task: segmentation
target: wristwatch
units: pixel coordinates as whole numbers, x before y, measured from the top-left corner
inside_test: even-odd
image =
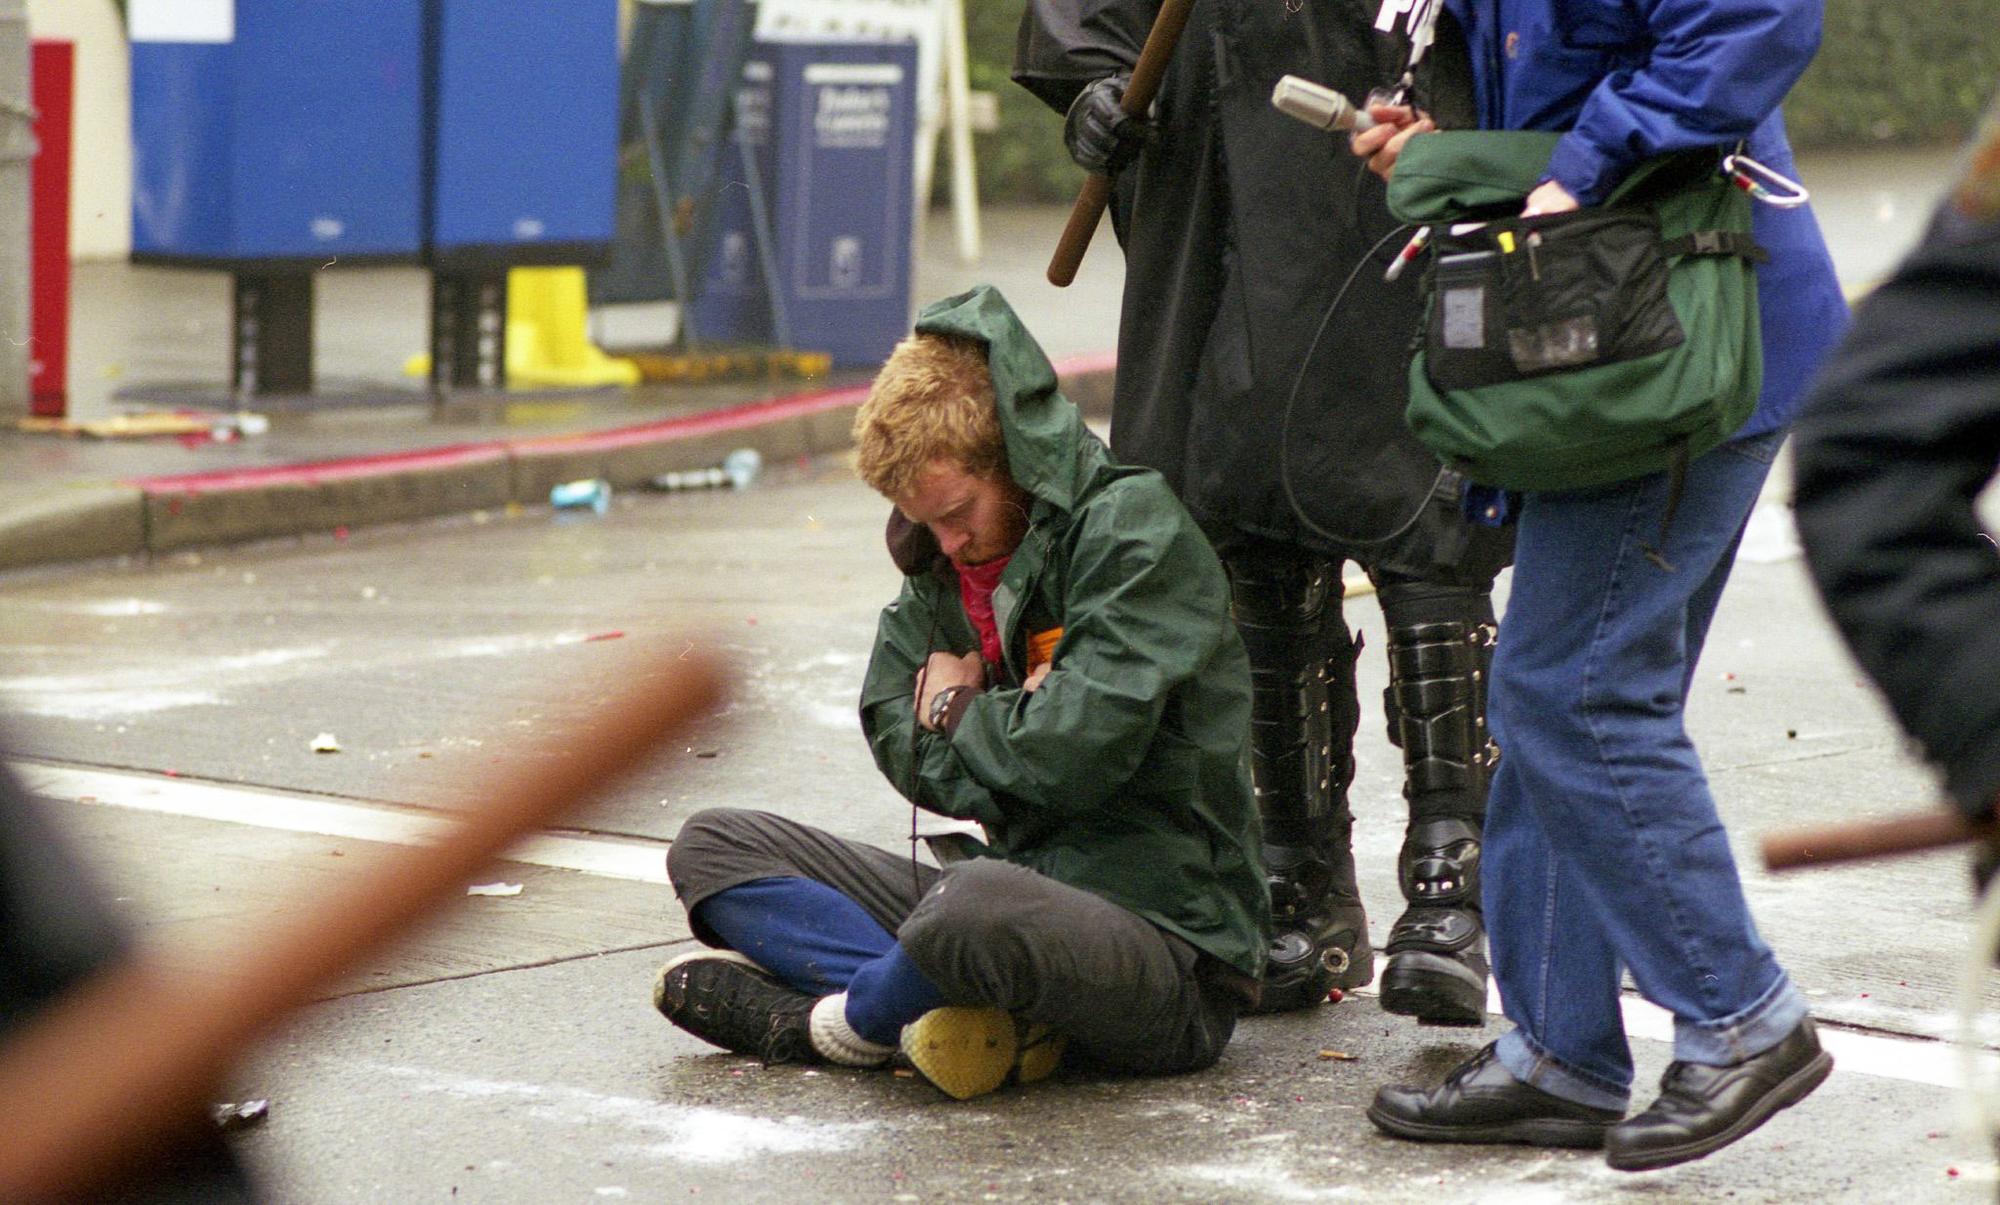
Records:
[[[963,685],[952,685],[939,690],[932,698],[927,715],[928,727],[942,732],[947,714],[954,699],[968,688]]]

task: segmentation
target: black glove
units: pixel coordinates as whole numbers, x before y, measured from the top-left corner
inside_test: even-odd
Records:
[[[1083,89],[1067,111],[1064,130],[1064,143],[1074,161],[1093,174],[1112,175],[1130,163],[1154,136],[1155,128],[1151,122],[1127,115],[1120,104],[1130,76],[1122,74],[1096,80]]]

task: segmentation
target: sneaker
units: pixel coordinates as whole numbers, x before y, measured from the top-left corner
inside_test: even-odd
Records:
[[[902,1031],[901,1056],[928,1082],[955,1099],[963,1100],[991,1093],[1009,1083],[1030,1083],[1049,1077],[1058,1067],[1067,1041],[1044,1024],[1024,1022],[997,1007],[946,1007],[930,1010]]]
[[[817,1063],[825,1061],[812,1046],[809,1021],[816,998],[783,985],[746,956],[731,950],[699,950],[670,959],[659,971],[653,989],[654,1006],[671,1023],[706,1042],[736,1053],[756,1056],[768,1064],[792,1062]]]

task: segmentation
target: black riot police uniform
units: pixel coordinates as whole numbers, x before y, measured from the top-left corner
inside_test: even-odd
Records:
[[[1416,273],[1385,282],[1384,269],[1410,236],[1387,216],[1382,183],[1347,152],[1345,139],[1290,120],[1269,105],[1280,76],[1297,73],[1360,99],[1404,75],[1407,40],[1376,32],[1374,0],[1196,0],[1153,109],[1151,135],[1114,174],[1113,219],[1127,259],[1111,440],[1115,457],[1161,470],[1218,548],[1232,577],[1233,609],[1253,663],[1253,771],[1278,927],[1267,970],[1266,1009],[1300,1008],[1373,977],[1373,953],[1354,873],[1347,794],[1359,711],[1354,672],[1360,645],[1342,618],[1342,561],[1358,561],[1377,585],[1387,624],[1391,681],[1385,700],[1390,736],[1403,749],[1409,822],[1398,865],[1407,909],[1389,933],[1382,1006],[1436,1024],[1481,1024],[1487,990],[1477,866],[1488,773],[1497,754],[1485,731],[1484,677],[1495,633],[1490,583],[1511,556],[1510,532],[1464,521],[1458,481],[1403,426],[1409,344],[1420,318]],[[1014,78],[1070,118],[1071,150],[1097,80],[1130,72],[1158,7],[1152,0],[1031,0],[1020,34]],[[1415,101],[1446,125],[1475,125],[1464,51],[1443,27],[1416,80]]]

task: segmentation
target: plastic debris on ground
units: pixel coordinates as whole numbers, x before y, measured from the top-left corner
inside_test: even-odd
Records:
[[[559,510],[590,510],[599,515],[607,514],[613,491],[608,481],[601,478],[590,478],[558,484],[551,489],[549,497],[550,505]]]
[[[15,426],[24,433],[78,436],[100,439],[120,439],[170,437],[198,442],[228,442],[269,432],[269,421],[266,415],[247,412],[176,411],[134,413],[81,422],[59,417],[35,416],[20,419]]]
[[[310,743],[310,750],[316,753],[337,753],[342,751],[342,746],[334,734],[330,732],[322,732],[313,737]]]
[[[523,885],[518,883],[495,882],[468,886],[466,894],[470,896],[491,896],[495,897],[518,896],[523,892]]]
[[[239,1102],[226,1102],[213,1105],[211,1115],[214,1123],[224,1131],[240,1130],[260,1124],[268,1118],[270,1103],[268,1099],[258,1098]]]
[[[670,492],[720,488],[743,489],[754,483],[762,467],[762,455],[754,448],[740,448],[731,452],[717,465],[701,469],[663,473],[651,478],[653,489]]]

